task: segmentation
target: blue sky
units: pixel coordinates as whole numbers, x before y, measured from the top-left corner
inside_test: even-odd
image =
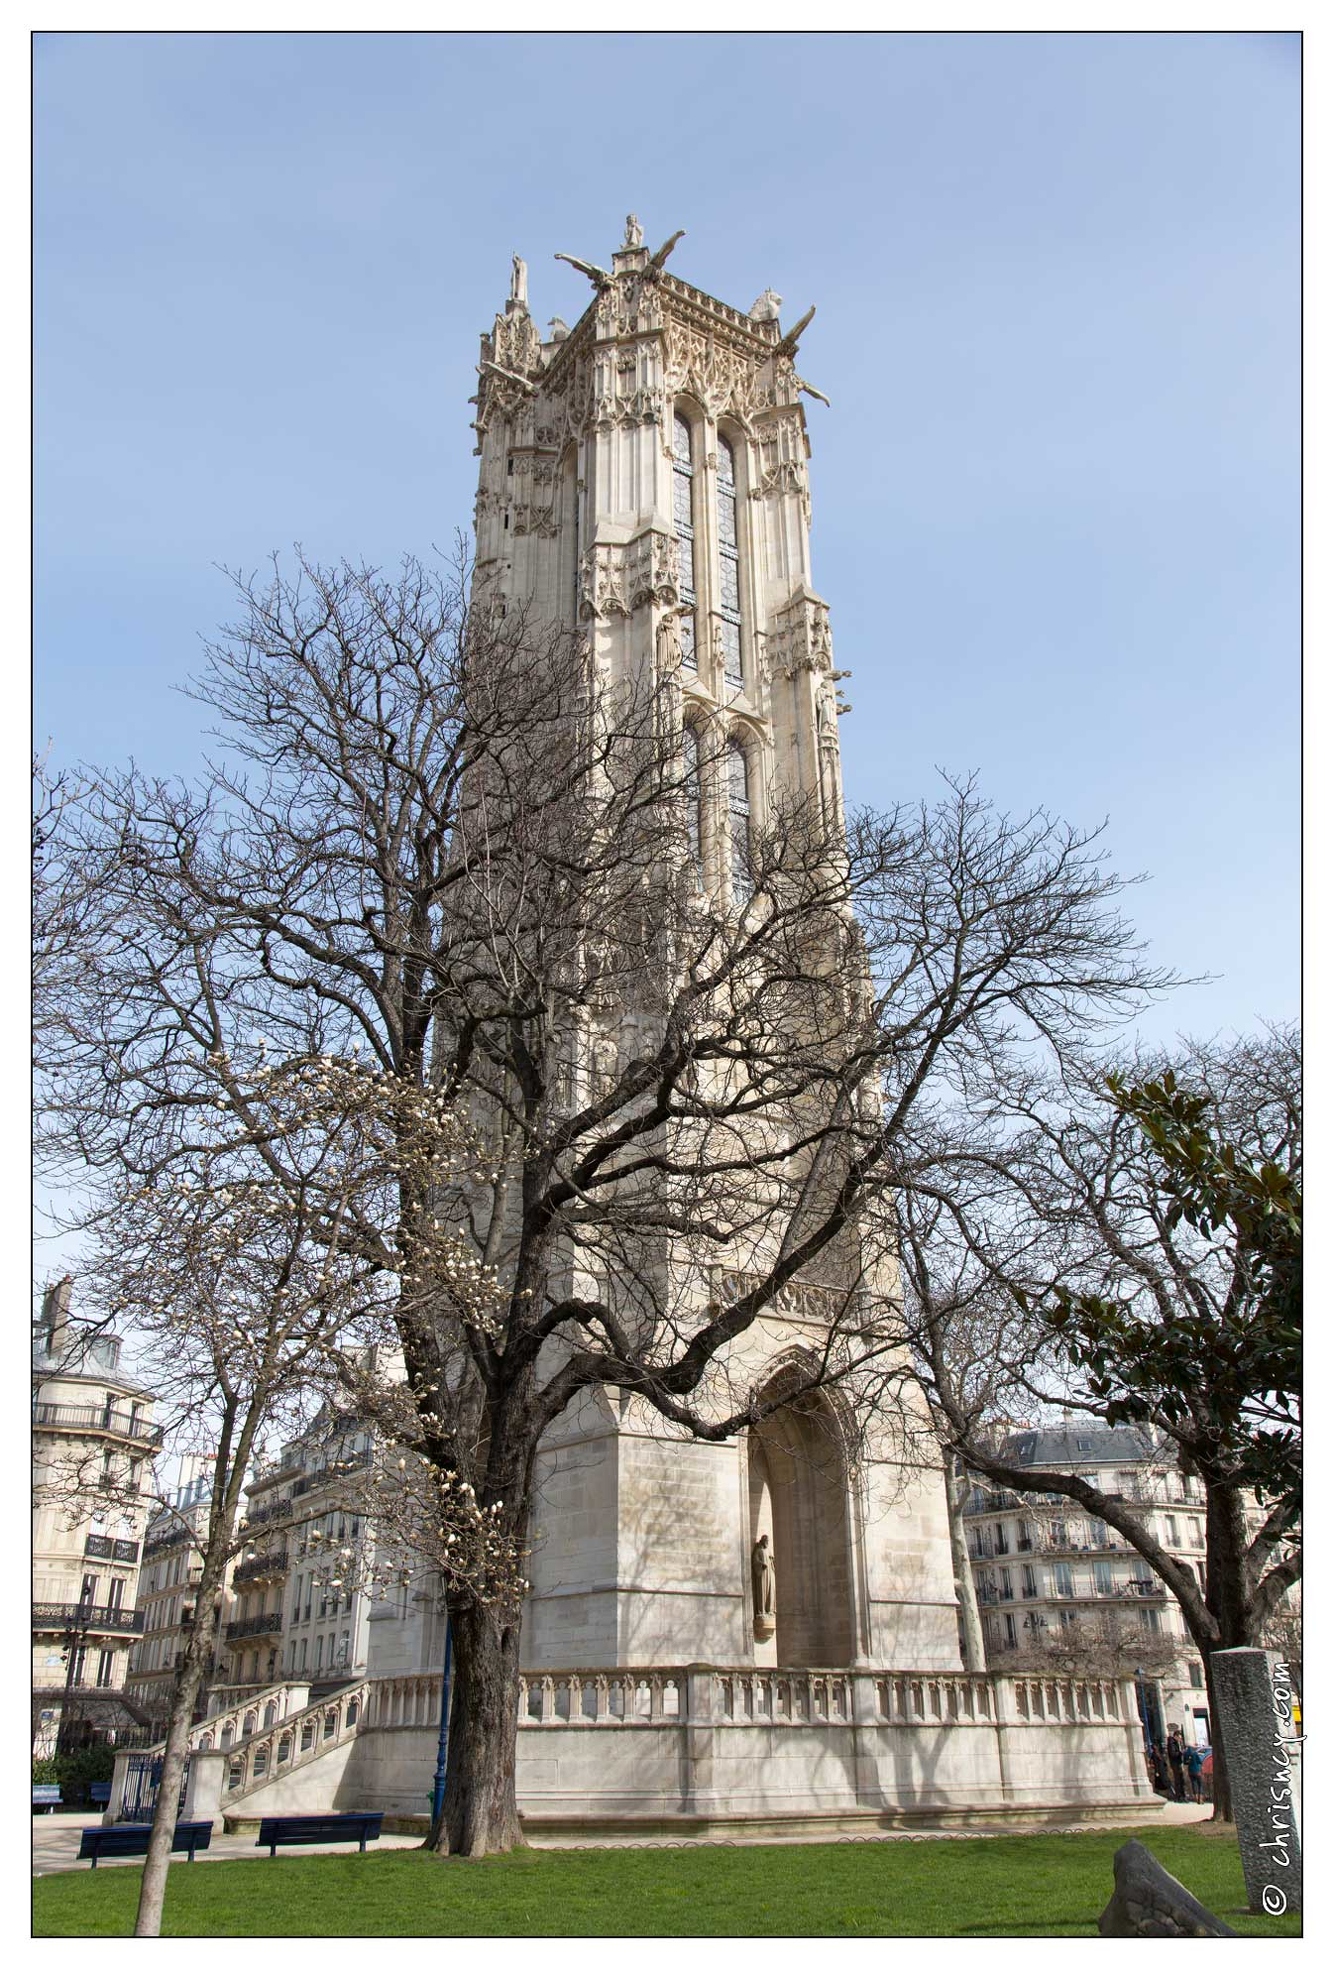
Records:
[[[1156,960],[1218,981],[1181,992],[1144,1027],[1153,1039],[1244,1029],[1297,1011],[1299,47],[1293,35],[235,35],[39,35],[36,54],[36,731],[58,759],[135,757],[157,772],[190,768],[200,753],[199,712],[174,692],[230,603],[216,564],[255,569],[275,547],[388,562],[447,543],[471,517],[476,339],[505,297],[511,252],[528,258],[534,314],[576,319],[589,290],[555,251],[606,261],[633,207],[653,245],[684,225],[672,270],[743,308],[772,284],[790,323],[815,301],[801,366],[834,407],[810,403],[816,584],[827,600],[854,710],[841,724],[849,799],[879,806],[932,794],[937,770],[977,770],[996,801],[1109,824],[1114,865],[1153,876],[1132,902]]]

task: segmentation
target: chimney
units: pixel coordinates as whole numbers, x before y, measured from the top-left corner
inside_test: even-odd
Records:
[[[73,1280],[69,1274],[48,1285],[44,1294],[42,1312],[42,1323],[47,1328],[47,1350],[53,1355],[63,1352],[67,1340]]]

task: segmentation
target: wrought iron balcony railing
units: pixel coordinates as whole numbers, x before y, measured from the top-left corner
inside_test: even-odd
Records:
[[[124,1439],[147,1444],[159,1444],[163,1436],[163,1428],[120,1411],[110,1405],[86,1407],[61,1404],[37,1403],[34,1409],[34,1421],[37,1427],[82,1433],[107,1434]]]
[[[282,1627],[282,1616],[280,1611],[253,1617],[247,1620],[228,1623],[224,1630],[225,1639],[229,1643],[250,1638],[254,1636],[280,1632]]]
[[[289,1570],[290,1560],[286,1547],[271,1552],[257,1555],[236,1565],[233,1572],[233,1583],[237,1585],[255,1579],[280,1577]]]
[[[33,1603],[32,1626],[43,1631],[88,1631],[141,1634],[144,1630],[144,1609],[115,1608],[73,1602],[67,1603]]]
[[[100,1535],[91,1534],[86,1537],[84,1551],[86,1557],[113,1561],[119,1563],[134,1564],[139,1556],[139,1546],[136,1541],[123,1539],[110,1539]]]

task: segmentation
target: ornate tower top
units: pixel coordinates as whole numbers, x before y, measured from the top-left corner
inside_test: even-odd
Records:
[[[564,252],[554,255],[590,282],[589,304],[571,328],[554,319],[544,340],[529,314],[525,262],[514,258],[508,301],[481,342],[475,426],[481,460],[476,521],[478,586],[583,632],[608,675],[678,677],[686,730],[716,728],[718,743],[744,751],[748,802],[761,806],[780,783],[841,807],[836,724],[839,709],[826,606],[811,586],[805,395],[822,398],[795,367],[798,342],[815,313],[812,307],[784,334],[780,297],[769,288],[744,312],[665,270],[681,230],[651,253],[633,212],[609,268]]]

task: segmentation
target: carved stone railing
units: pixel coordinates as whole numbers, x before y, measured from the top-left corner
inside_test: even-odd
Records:
[[[556,1723],[674,1724],[686,1718],[688,1706],[688,1669],[659,1669],[571,1670],[525,1674],[520,1677],[519,1726]]]
[[[1012,1691],[1015,1717],[1022,1723],[1118,1722],[1130,1720],[1135,1714],[1133,1696],[1124,1696],[1116,1681],[1099,1678],[1014,1677],[1006,1679]]]
[[[711,1724],[882,1725],[922,1727],[1126,1720],[1126,1699],[1115,1681],[1098,1678],[1039,1678],[995,1674],[925,1673],[784,1668],[681,1668],[642,1670],[552,1670],[520,1676],[519,1727],[578,1724],[671,1724],[691,1718],[691,1687]],[[439,1679],[427,1676],[374,1687],[401,1691],[395,1722],[432,1723],[438,1711]],[[414,1683],[422,1683],[421,1694],[410,1702],[404,1692]],[[377,1712],[368,1719],[368,1727],[380,1727]]]
[[[231,1705],[208,1716],[192,1726],[188,1742],[191,1750],[231,1748],[234,1743],[258,1735],[308,1706],[310,1682],[302,1680],[277,1683],[249,1693]]]

